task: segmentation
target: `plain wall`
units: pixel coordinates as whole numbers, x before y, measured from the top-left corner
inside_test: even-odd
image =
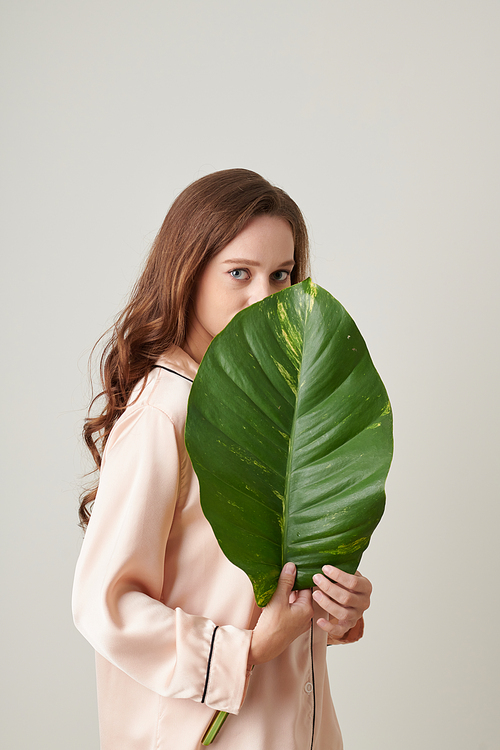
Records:
[[[373,604],[366,617],[366,635],[359,644],[329,650],[331,686],[347,750],[492,750],[498,746],[498,603],[499,183],[499,132],[500,4],[493,0],[277,0],[148,0],[2,1],[2,262],[2,626],[2,746],[24,750],[98,750],[93,651],[71,625],[70,586],[82,536],[75,522],[80,478],[87,465],[79,435],[88,397],[86,365],[90,349],[124,303],[147,250],[173,198],[191,181],[211,171],[236,166],[254,169],[289,192],[304,211],[311,234],[315,280],[335,294],[359,324],[394,407],[396,450],[389,481],[387,510],[360,567],[374,584]]]

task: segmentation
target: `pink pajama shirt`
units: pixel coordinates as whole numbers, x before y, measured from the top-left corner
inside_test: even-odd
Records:
[[[330,695],[326,663],[327,635],[317,626],[294,641],[280,656],[247,674],[248,654],[254,625],[260,615],[248,576],[225,558],[201,509],[198,484],[183,439],[188,396],[198,366],[181,348],[173,347],[151,372],[139,398],[140,383],[127,408],[112,430],[104,453],[98,493],[77,566],[73,597],[74,623],[96,650],[99,719],[102,750],[199,750],[201,736],[216,709],[231,713],[212,747],[216,750],[339,750],[343,743]],[[326,615],[315,602],[315,619]]]

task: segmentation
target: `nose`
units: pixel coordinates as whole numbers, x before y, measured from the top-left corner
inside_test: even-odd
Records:
[[[247,307],[255,303],[260,301],[269,296],[275,291],[272,287],[272,285],[268,277],[264,279],[256,280],[255,281],[250,291],[247,301]]]

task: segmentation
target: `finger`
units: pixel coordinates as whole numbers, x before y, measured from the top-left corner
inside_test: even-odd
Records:
[[[284,597],[288,600],[294,584],[296,575],[296,567],[294,563],[288,562],[284,566],[281,572],[275,594],[279,597]]]
[[[295,603],[302,604],[311,604],[311,589],[303,589],[301,590],[295,591],[296,596]]]
[[[338,624],[334,624],[330,621],[326,620],[323,618],[319,618],[316,622],[319,627],[326,632],[335,639],[339,640],[351,629],[345,627]]]
[[[371,584],[367,579],[363,579],[365,583],[358,586],[358,590],[353,591],[342,586],[320,574],[316,574],[313,579],[320,589],[343,607],[353,607],[357,609],[361,612],[367,609],[370,604]],[[354,575],[354,580],[358,580]]]
[[[326,630],[327,633],[335,638],[341,638],[350,629],[343,625],[340,624],[336,617],[330,617],[329,621],[325,617],[321,617],[316,621],[322,630]]]
[[[368,600],[367,595],[351,591],[337,584],[321,574],[315,574],[312,579],[320,591],[341,606],[346,608],[353,607],[359,607],[365,605],[364,609],[368,605],[362,600]]]
[[[361,615],[358,610],[350,607],[348,608],[342,606],[318,589],[313,592],[312,596],[314,599],[325,611],[338,620],[340,625],[348,629],[354,625]]]
[[[290,608],[290,612],[301,621],[303,621],[304,627],[304,633],[310,625],[311,620],[314,616],[314,611],[312,601],[312,594],[311,589],[303,589],[295,592],[297,596]]]
[[[353,575],[347,573],[331,565],[324,565],[322,568],[323,573],[331,580],[338,585],[350,591],[358,593],[366,593],[371,594],[372,587],[370,581],[359,573],[359,570]]]

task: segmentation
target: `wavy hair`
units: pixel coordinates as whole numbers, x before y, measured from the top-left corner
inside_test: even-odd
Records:
[[[300,209],[283,190],[271,184],[257,173],[244,169],[229,169],[210,174],[192,183],[174,201],[154,241],[142,273],[133,289],[128,303],[111,328],[101,337],[92,351],[91,359],[99,342],[109,335],[100,359],[100,380],[102,389],[91,401],[83,430],[83,437],[95,463],[95,472],[99,471],[105,446],[112,428],[126,407],[133,389],[148,374],[158,357],[173,345],[182,346],[185,339],[189,306],[194,285],[207,263],[230,242],[234,239],[252,217],[263,214],[280,217],[289,222],[294,238],[295,266],[291,275],[291,284],[304,280],[309,275],[309,246],[306,226]],[[98,475],[94,485],[82,493],[79,511],[80,524],[83,529],[87,527],[98,484]],[[100,413],[92,416],[99,401]]]

